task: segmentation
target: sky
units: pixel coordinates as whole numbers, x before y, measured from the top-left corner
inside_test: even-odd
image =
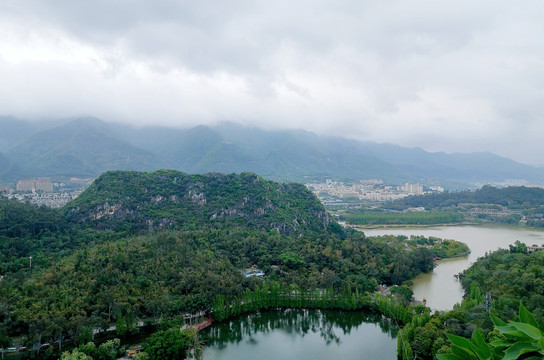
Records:
[[[440,0],[342,0],[332,1],[310,0],[192,1],[176,0],[101,0],[85,1],[63,0],[1,0],[0,8],[0,114],[30,120],[91,116],[107,121],[144,125],[185,127],[229,121],[270,129],[299,128],[325,135],[343,136],[366,141],[386,142],[433,151],[459,152],[488,151],[529,164],[544,164],[544,4],[541,0],[516,2],[509,0],[444,1]]]

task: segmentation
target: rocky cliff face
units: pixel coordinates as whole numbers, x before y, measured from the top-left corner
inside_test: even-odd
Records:
[[[213,173],[202,175],[191,175],[171,170],[160,170],[153,172],[115,171],[104,173],[78,198],[66,206],[65,210],[69,218],[87,223],[98,228],[115,228],[128,224],[133,228],[145,230],[168,227],[183,228],[193,228],[197,226],[213,226],[217,227],[241,225],[268,231],[272,229],[287,235],[326,231],[331,221],[330,217],[316,197],[301,184],[282,184],[265,180],[254,174],[245,173],[228,175]]]

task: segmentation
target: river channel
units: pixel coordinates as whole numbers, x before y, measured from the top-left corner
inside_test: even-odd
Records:
[[[427,301],[427,306],[434,310],[451,310],[454,304],[461,302],[464,293],[460,283],[454,276],[465,270],[480,257],[499,248],[506,248],[518,240],[528,245],[537,244],[544,245],[544,231],[520,228],[499,226],[437,226],[420,228],[413,227],[399,228],[367,229],[361,229],[367,236],[390,235],[422,235],[427,237],[432,236],[447,239],[452,239],[466,243],[471,251],[469,256],[457,258],[439,260],[436,267],[432,273],[422,274],[415,278],[413,289],[415,298],[419,300],[425,297]]]

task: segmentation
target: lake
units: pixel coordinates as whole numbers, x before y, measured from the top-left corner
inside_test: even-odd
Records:
[[[426,296],[428,306],[434,310],[451,310],[454,304],[461,302],[464,292],[459,281],[454,276],[466,269],[480,257],[486,253],[502,248],[506,248],[518,240],[528,245],[537,244],[544,244],[544,231],[531,229],[499,226],[437,226],[435,227],[417,227],[369,229],[361,229],[367,236],[390,235],[422,235],[427,237],[432,236],[447,239],[451,239],[467,243],[472,253],[468,256],[457,258],[439,260],[436,267],[432,273],[422,274],[413,280],[414,284],[413,289],[415,298],[419,300]]]
[[[286,309],[288,310],[268,311],[245,315],[226,322],[214,325],[200,333],[205,343],[204,360],[261,360],[340,359],[344,360],[377,359],[396,359],[396,336],[398,328],[394,323],[380,315],[357,311],[307,310]]]

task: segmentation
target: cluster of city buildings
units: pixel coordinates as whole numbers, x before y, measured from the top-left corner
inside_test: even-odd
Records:
[[[70,201],[74,199],[82,193],[81,189],[76,191],[64,192],[56,192],[38,193],[34,192],[28,193],[22,193],[16,192],[9,194],[5,194],[4,196],[11,199],[24,202],[28,202],[39,206],[43,206],[42,205],[54,208],[58,208],[63,206]]]
[[[24,179],[18,180],[14,188],[8,185],[0,185],[0,196],[19,201],[27,202],[38,205],[44,205],[50,207],[62,207],[68,202],[76,198],[94,179],[87,179],[71,178],[68,183],[53,183],[49,178],[38,178],[36,179]]]
[[[52,193],[54,188],[53,184],[50,179],[46,178],[41,178],[37,179],[22,179],[17,182],[16,187],[16,191],[21,192],[33,192]]]
[[[502,206],[500,209],[495,209],[475,207],[468,210],[467,214],[472,216],[483,215],[491,217],[497,217],[495,218],[505,217],[513,215],[518,215],[523,216],[522,212],[518,210],[510,210]],[[458,204],[461,206],[464,204]]]
[[[329,180],[324,183],[316,183],[306,184],[307,188],[311,190],[315,195],[321,198],[325,196],[337,198],[355,198],[359,200],[376,201],[387,201],[399,199],[411,195],[417,195],[424,194],[423,186],[419,184],[411,184],[407,183],[401,186],[385,185],[382,180],[376,179],[370,180],[362,180],[358,182],[350,184]],[[434,191],[439,191],[444,189],[438,188]]]

